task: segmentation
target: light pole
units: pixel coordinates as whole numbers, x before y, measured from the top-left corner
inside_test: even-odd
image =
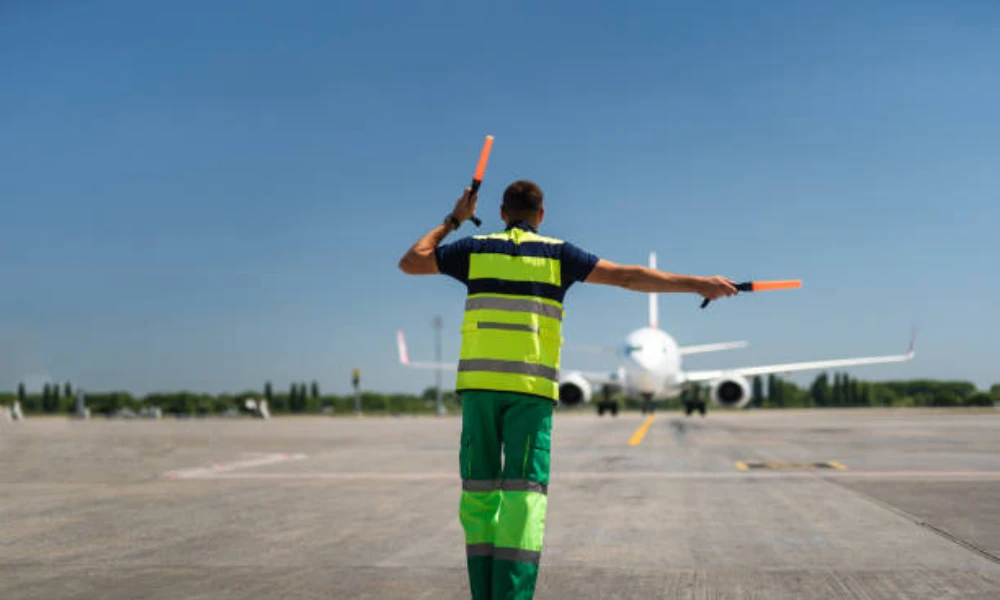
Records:
[[[361,370],[355,367],[352,371],[352,384],[355,392],[354,407],[354,412],[357,416],[361,414],[361,401],[360,388]]]
[[[435,331],[435,361],[439,366],[441,363],[441,333],[443,326],[443,320],[441,316],[435,316],[432,321],[432,326]],[[442,399],[441,369],[435,369],[436,395],[436,412],[439,417],[445,415]]]

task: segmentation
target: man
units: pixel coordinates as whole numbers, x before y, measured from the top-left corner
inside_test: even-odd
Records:
[[[478,197],[467,188],[443,223],[426,234],[400,259],[399,268],[409,275],[445,273],[465,284],[468,290],[456,389],[462,396],[463,424],[459,461],[463,488],[459,511],[466,538],[468,572],[473,599],[531,599],[534,593],[543,538],[549,476],[552,414],[558,399],[558,377],[564,293],[576,281],[605,284],[643,292],[689,292],[713,299],[737,293],[732,281],[722,277],[699,277],[671,274],[640,266],[624,266],[600,259],[567,242],[537,235],[545,214],[542,191],[534,182],[523,180],[512,183],[504,192],[500,214],[507,227],[504,232],[465,238],[449,245],[439,246],[445,236],[474,214]]]

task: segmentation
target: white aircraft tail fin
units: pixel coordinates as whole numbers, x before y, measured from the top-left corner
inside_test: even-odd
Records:
[[[400,365],[409,366],[410,362],[405,340],[404,334],[402,330],[397,330],[397,345]]]
[[[425,369],[451,371],[457,369],[457,363],[445,363],[423,362],[419,361],[415,362],[411,362],[407,348],[403,331],[397,329],[397,344],[398,356],[400,364],[407,367],[419,369]]]
[[[659,329],[658,310],[658,293],[649,293],[649,327],[653,329]],[[650,268],[655,269],[657,268],[657,258],[655,252],[651,252],[649,256],[649,264]]]

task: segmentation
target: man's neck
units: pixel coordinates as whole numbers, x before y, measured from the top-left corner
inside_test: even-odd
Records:
[[[506,224],[506,229],[510,229],[515,227],[526,228],[530,228],[531,231],[537,233],[538,225],[529,220],[525,219],[511,221]]]

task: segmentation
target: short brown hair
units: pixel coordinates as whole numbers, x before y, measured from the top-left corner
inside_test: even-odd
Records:
[[[543,192],[537,184],[529,180],[518,180],[509,185],[504,192],[502,204],[510,218],[518,219],[536,215],[543,206]]]

